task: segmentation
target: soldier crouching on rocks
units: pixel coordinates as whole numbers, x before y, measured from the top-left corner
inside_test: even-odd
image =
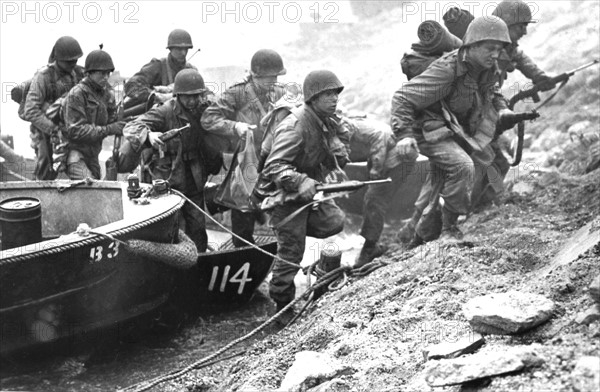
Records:
[[[384,123],[364,117],[348,117],[342,113],[340,125],[349,131],[351,152],[350,157],[352,161],[366,161],[369,174],[369,180],[377,180],[389,177],[391,170],[404,163],[409,164],[414,163],[419,154],[415,146],[408,155],[401,155],[396,145],[390,126]],[[355,261],[354,268],[359,268],[385,253],[387,248],[378,243],[384,226],[385,216],[391,204],[394,186],[390,183],[369,185],[364,197],[363,212],[363,222],[360,234],[366,239],[360,253]],[[403,177],[402,181],[409,175],[410,171],[408,167],[402,173]]]
[[[348,160],[347,139],[345,132],[333,119],[340,94],[344,87],[333,71],[319,70],[308,74],[303,82],[304,105],[294,109],[279,125],[275,131],[270,151],[266,159],[263,174],[276,190],[284,194],[283,203],[275,206],[270,213],[271,220],[278,242],[277,257],[300,266],[303,257],[307,235],[318,238],[326,238],[339,233],[343,230],[345,215],[331,199],[318,204],[316,208],[305,209],[281,226],[277,225],[304,205],[312,200],[316,193],[316,185],[325,180],[326,175],[339,167],[343,167]],[[300,268],[277,260],[274,268],[269,290],[271,298],[276,302],[278,311],[282,309],[295,298],[294,278]],[[280,323],[286,325],[294,315],[291,310],[278,319]]]
[[[401,153],[407,153],[417,145],[421,153],[428,157],[431,163],[440,169],[443,175],[443,184],[440,194],[444,201],[442,212],[442,231],[440,239],[447,241],[457,241],[463,237],[457,225],[459,215],[466,214],[470,206],[470,198],[476,172],[482,171],[490,165],[494,157],[490,143],[495,135],[497,122],[508,123],[515,114],[507,108],[507,103],[498,90],[497,58],[506,45],[511,43],[506,24],[499,18],[492,16],[474,18],[466,31],[463,46],[433,62],[424,72],[402,86],[393,96],[391,125]],[[427,214],[423,214],[417,225],[417,235],[421,229],[427,231]],[[425,119],[431,125],[438,121],[439,126],[423,129],[419,126]]]
[[[122,130],[125,124],[122,120],[118,122],[117,107],[112,89],[108,83],[108,79],[114,68],[111,56],[103,50],[94,50],[87,55],[85,63],[86,77],[68,93],[63,106],[63,117],[66,129],[64,136],[68,143],[67,152],[67,174],[71,180],[79,180],[89,177],[100,179],[101,171],[99,160],[99,155],[102,149],[102,142],[105,137],[112,135],[122,135]]]
[[[216,174],[222,166],[221,151],[215,136],[208,134],[202,127],[200,123],[201,116],[210,103],[206,98],[208,91],[200,74],[194,69],[186,69],[179,72],[175,78],[173,92],[175,97],[167,101],[164,105],[156,107],[126,125],[124,134],[135,152],[139,152],[143,149],[142,155],[144,163],[142,168],[145,181],[149,182],[153,179],[161,179],[169,181],[171,187],[181,192],[193,201],[197,206],[204,207],[204,187],[209,174]],[[183,229],[195,243],[199,253],[207,250],[207,237],[204,214],[186,202],[181,212],[183,217],[180,223]],[[161,140],[161,135],[168,131],[189,125],[188,129],[182,129],[180,136],[165,142]]]
[[[518,42],[527,32],[528,23],[534,23],[529,5],[520,0],[504,0],[498,4],[492,15],[499,17],[507,24],[511,43],[504,48],[498,59],[498,65],[501,72],[499,81],[501,88],[509,72],[518,70],[543,91],[551,90],[556,86],[551,77],[541,70],[519,47]],[[495,152],[495,157],[491,168],[495,171],[494,175],[487,174],[481,178],[480,182],[476,183],[472,195],[472,209],[478,210],[488,205],[493,201],[497,202],[498,197],[504,189],[504,179],[510,168],[510,165],[501,150],[503,136],[498,136],[501,138],[492,142],[492,147]],[[508,140],[503,142],[507,144]]]

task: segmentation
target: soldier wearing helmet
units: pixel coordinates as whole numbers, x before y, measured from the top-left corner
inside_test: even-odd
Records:
[[[227,136],[232,140],[234,146],[249,131],[253,132],[256,153],[259,153],[264,131],[261,124],[261,120],[267,113],[273,109],[275,103],[285,95],[285,90],[282,86],[277,84],[278,76],[285,75],[286,71],[281,57],[276,51],[269,49],[261,49],[254,54],[251,60],[249,76],[240,82],[235,84],[223,92],[222,96],[206,110],[202,118],[202,125],[210,132]],[[235,210],[231,210],[232,228],[233,232],[247,241],[253,243],[254,224],[256,219],[256,214]],[[245,242],[234,236],[233,241],[235,246],[246,246]]]
[[[532,18],[531,10],[527,4],[520,0],[505,0],[500,2],[492,14],[502,19],[508,26],[511,42],[500,56],[498,62],[502,72],[501,84],[506,78],[508,72],[513,72],[516,68],[525,76],[544,91],[554,88],[555,84],[551,82],[551,78],[538,68],[535,64],[519,47],[518,42],[523,36],[527,34],[527,28],[529,23],[537,23]]]
[[[164,102],[171,98],[174,80],[176,76],[181,70],[189,68],[196,69],[194,66],[186,61],[188,50],[193,48],[192,40],[190,35],[187,31],[180,29],[175,29],[169,34],[167,42],[168,56],[160,59],[154,58],[126,82],[125,86],[125,94],[128,99],[125,104],[126,108],[137,104],[146,102],[151,93],[154,93],[160,102]]]
[[[111,56],[103,50],[94,50],[87,55],[85,62],[85,78],[68,93],[62,106],[62,114],[65,124],[63,135],[68,143],[67,154],[67,175],[74,180],[89,177],[100,179],[101,175],[101,170],[98,157],[102,149],[102,141],[107,137],[113,135],[122,135],[124,121],[118,121],[117,114],[117,107],[112,89],[108,82],[108,78],[115,68]]]
[[[531,58],[526,55],[519,47],[518,41],[527,33],[527,27],[529,23],[537,23],[532,18],[531,10],[527,4],[520,0],[503,0],[492,13],[502,19],[507,24],[511,41],[499,55],[498,64],[501,73],[500,78],[500,86],[501,88],[509,73],[518,70],[543,91],[553,89],[555,85],[549,76],[538,67]],[[500,149],[500,145],[505,138],[501,135],[499,140],[492,142],[492,146],[495,151],[495,157],[492,166],[496,173],[492,176],[485,176],[475,183],[472,195],[473,210],[478,210],[495,201],[503,190],[504,179],[510,168],[509,163]]]
[[[469,25],[461,48],[442,57],[431,64],[423,73],[406,83],[393,96],[391,124],[401,153],[408,153],[417,146],[421,153],[429,158],[431,165],[443,175],[444,182],[441,194],[444,200],[442,211],[442,240],[455,241],[463,236],[457,226],[457,216],[468,213],[474,177],[484,171],[493,160],[494,154],[490,144],[495,134],[497,122],[509,123],[514,114],[507,107],[507,103],[497,89],[498,71],[497,60],[502,50],[511,42],[506,24],[497,16],[476,17]],[[426,213],[417,222],[417,237],[425,237],[423,233],[431,231],[429,217]],[[463,133],[466,137],[457,137],[457,133]]]
[[[202,76],[194,69],[183,69],[175,78],[173,91],[174,97],[163,104],[150,110],[126,125],[123,132],[134,151],[141,153],[144,181],[150,182],[153,178],[168,180],[172,188],[180,191],[200,207],[204,206],[204,188],[208,175],[218,173],[222,165],[221,142],[228,142],[206,132],[201,125],[201,116],[210,103],[207,99],[207,90]],[[182,209],[183,218],[180,224],[197,246],[198,251],[203,252],[207,249],[207,240],[204,215],[187,202]],[[180,135],[164,143],[159,137],[165,132],[185,126],[189,124],[189,128],[182,130]]]
[[[324,180],[329,173],[343,167],[348,160],[349,139],[347,130],[339,125],[335,116],[339,95],[345,87],[333,72],[326,70],[319,70],[308,73],[303,83],[304,105],[292,109],[290,114],[282,121],[276,129],[264,167],[263,174],[271,183],[272,189],[282,195],[282,203],[270,211],[271,221],[278,241],[277,256],[288,263],[276,262],[269,288],[270,297],[276,302],[278,311],[282,309],[295,298],[294,278],[299,269],[289,263],[300,264],[305,250],[305,239],[307,235],[318,238],[326,238],[342,231],[345,215],[332,200],[319,203],[317,207],[304,209],[287,222],[281,222],[308,202],[312,201],[316,193],[316,185]],[[293,312],[286,312],[280,323],[285,324],[293,317]]]
[[[36,153],[36,160],[35,175],[37,180],[51,180],[57,177],[57,172],[54,167],[53,156],[53,140],[57,140],[60,134],[61,127],[46,116],[46,111],[50,105],[63,96],[74,86],[82,80],[84,76],[83,67],[77,65],[77,61],[83,54],[80,45],[72,36],[62,36],[55,42],[50,58],[51,62],[37,72],[33,78],[23,106],[19,111],[21,118],[31,123],[31,130],[32,146]]]

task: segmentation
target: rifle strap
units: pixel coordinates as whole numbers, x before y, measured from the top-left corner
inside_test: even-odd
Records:
[[[565,79],[561,84],[552,94],[539,105],[537,106],[535,110],[537,111],[538,110],[549,102],[561,89],[565,86],[569,79]]]

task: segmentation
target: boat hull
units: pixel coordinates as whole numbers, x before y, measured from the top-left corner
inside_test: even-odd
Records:
[[[63,208],[67,224],[63,223],[50,211],[42,212],[44,241],[2,251],[0,262],[0,312],[2,339],[0,352],[4,354],[67,339],[74,343],[86,339],[97,330],[114,326],[155,309],[167,301],[178,272],[164,263],[148,260],[130,251],[121,244],[131,238],[163,243],[173,243],[178,231],[178,212],[184,201],[176,195],[167,195],[165,200],[152,200],[146,209],[141,206],[131,206],[120,183],[95,183],[92,187],[72,188],[64,197],[57,192],[58,182],[39,182],[35,183],[2,183],[2,199],[25,194],[39,198],[45,210]],[[66,233],[56,237],[50,233],[60,233],[75,221],[90,222],[89,218],[105,224],[93,228],[106,235]],[[121,208],[123,219],[112,223],[108,216]],[[72,217],[85,201],[91,202],[86,211],[76,218]],[[118,205],[109,207],[101,201]]]

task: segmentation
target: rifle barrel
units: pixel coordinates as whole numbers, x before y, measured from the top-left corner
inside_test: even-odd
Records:
[[[579,71],[589,67],[599,62],[600,62],[600,60],[598,59],[596,59],[592,61],[566,73],[570,76]]]

